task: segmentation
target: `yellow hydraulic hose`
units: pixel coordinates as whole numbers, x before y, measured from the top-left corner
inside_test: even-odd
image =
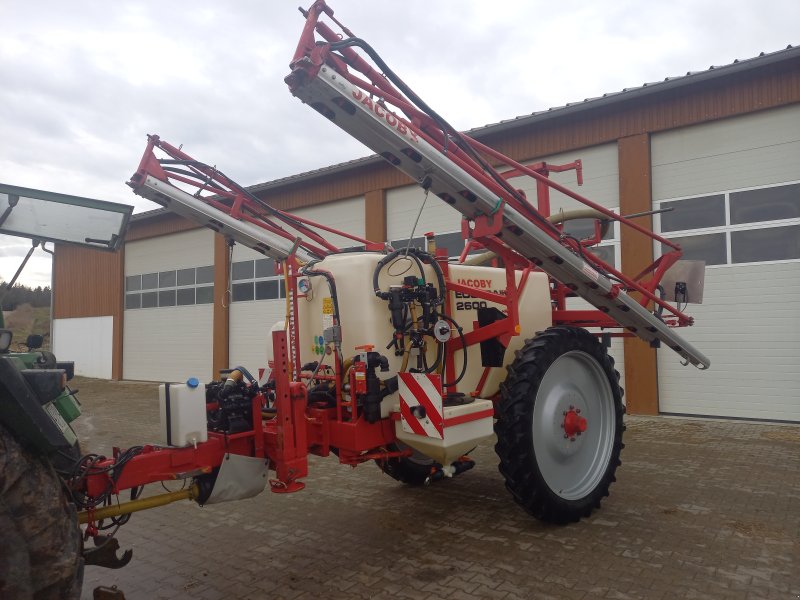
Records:
[[[398,372],[406,372],[407,370],[410,354],[411,348],[410,344],[410,340],[407,335],[404,339],[404,348],[402,361],[400,371]]]

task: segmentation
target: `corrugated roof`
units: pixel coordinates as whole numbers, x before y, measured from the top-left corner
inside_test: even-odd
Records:
[[[577,112],[639,97],[657,93],[722,77],[726,77],[771,64],[800,57],[800,46],[789,45],[784,49],[769,53],[762,52],[756,57],[745,59],[735,59],[732,63],[719,66],[711,65],[708,69],[701,71],[690,71],[683,75],[667,77],[662,81],[646,83],[636,87],[624,89],[620,91],[606,93],[598,97],[587,98],[582,101],[568,103],[563,106],[555,107],[476,128],[469,131],[470,134],[492,134],[551,118],[560,117]]]
[[[731,63],[719,66],[712,65],[708,69],[700,71],[690,71],[683,75],[667,77],[662,81],[645,83],[639,86],[607,93],[597,97],[587,98],[582,101],[573,102],[471,129],[465,132],[474,137],[480,137],[505,131],[555,118],[559,118],[579,112],[637,98],[740,73],[772,64],[800,57],[800,46],[789,45],[784,49],[769,53],[762,52],[758,56],[741,60],[737,59]],[[377,155],[368,156],[250,186],[247,189],[254,193],[261,191],[279,188],[285,185],[310,180],[321,176],[334,174],[375,163],[383,162],[383,158]],[[132,220],[138,220],[165,212],[166,208],[133,215]]]
[[[130,219],[130,222],[134,222],[154,217],[163,214],[175,214],[167,208],[162,207],[160,208],[154,209],[147,211],[133,214]]]
[[[373,154],[368,156],[352,160],[289,176],[275,180],[250,186],[246,189],[254,193],[264,190],[282,186],[289,183],[315,178],[319,176],[336,173],[358,167],[368,164],[381,162],[385,159],[377,155]]]

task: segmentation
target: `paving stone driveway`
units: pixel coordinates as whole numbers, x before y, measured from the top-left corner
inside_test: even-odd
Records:
[[[118,572],[89,566],[86,571],[83,598],[91,599],[94,587],[117,585],[130,599],[193,598],[346,599],[389,598],[451,599],[606,598],[629,599],[692,598],[796,600],[800,592],[800,426],[658,418],[628,417],[623,462],[610,496],[590,519],[565,527],[548,526],[528,517],[505,491],[491,444],[484,444],[473,454],[478,466],[461,477],[422,489],[401,486],[368,464],[355,469],[339,465],[334,458],[312,458],[306,491],[288,495],[265,493],[251,500],[200,508],[187,501],[135,515],[117,534],[123,548],[134,548],[133,563]],[[84,413],[76,426],[85,449],[109,454],[112,444],[130,445],[154,440],[157,428],[157,388],[152,384],[107,382],[78,380]]]

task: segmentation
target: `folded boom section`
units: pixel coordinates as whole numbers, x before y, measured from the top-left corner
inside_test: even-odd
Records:
[[[676,333],[672,327],[691,325],[693,320],[654,294],[662,275],[680,256],[680,249],[673,243],[547,179],[546,174],[525,167],[457,132],[420,100],[361,39],[350,37],[342,41],[318,18],[324,13],[332,17],[332,11],[320,0],[306,14],[307,24],[286,81],[292,93],[461,213],[473,225],[471,234],[476,240],[487,239],[502,243],[552,276],[571,295],[579,295],[600,310],[594,326],[614,324],[654,345],[663,342],[690,363],[703,369],[709,366],[709,359]],[[488,161],[502,159],[506,165],[537,180],[546,190],[555,189],[671,248],[635,281],[614,269],[547,220],[548,216],[525,199]],[[360,46],[384,71],[380,74],[352,49]],[[663,314],[655,314],[647,306],[658,306]],[[325,41],[313,40],[315,30]],[[628,292],[636,292],[642,300],[635,300]],[[539,208],[549,204],[540,200]]]

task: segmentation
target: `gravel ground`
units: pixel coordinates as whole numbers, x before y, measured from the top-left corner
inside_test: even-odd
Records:
[[[505,491],[491,443],[482,444],[473,454],[478,466],[463,476],[422,489],[397,484],[370,464],[352,470],[333,459],[312,458],[306,490],[291,495],[265,493],[249,500],[200,508],[187,501],[137,514],[117,533],[122,547],[134,549],[133,563],[119,571],[88,567],[82,597],[89,600],[95,587],[117,585],[129,599],[216,598],[395,598],[452,599],[583,598],[651,599],[665,598],[800,599],[800,426],[757,424],[749,422],[627,417],[626,446],[611,495],[591,518],[567,527],[547,526],[528,517]],[[78,379],[84,415],[74,423],[87,451],[110,453],[112,445],[126,446],[154,440],[158,429],[157,385]]]

